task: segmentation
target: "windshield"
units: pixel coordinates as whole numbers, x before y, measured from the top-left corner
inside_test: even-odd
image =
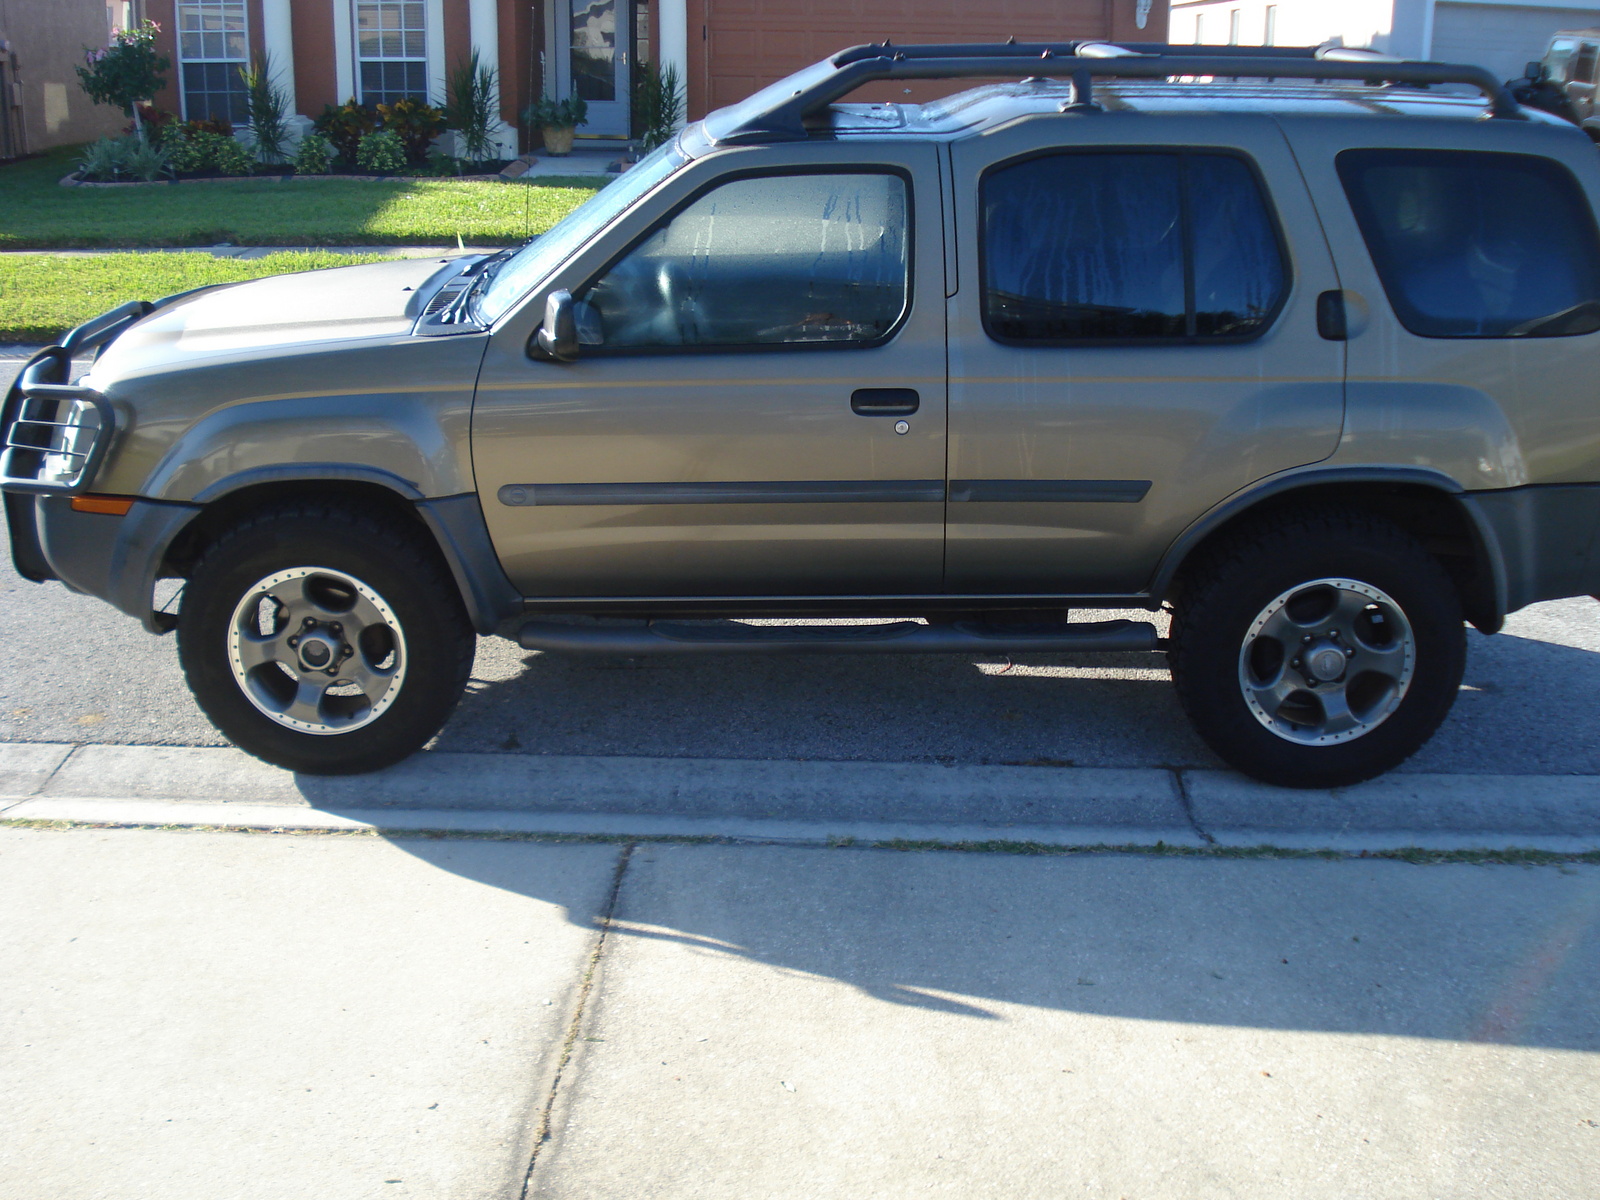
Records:
[[[485,322],[493,322],[599,231],[688,160],[671,142],[662,145],[501,265],[479,303],[479,314]]]

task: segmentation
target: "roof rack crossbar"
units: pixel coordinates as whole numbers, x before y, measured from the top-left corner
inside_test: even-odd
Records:
[[[943,45],[902,47],[883,45],[853,47],[777,82],[737,104],[710,114],[704,124],[709,137],[718,144],[803,140],[809,135],[805,122],[865,83],[881,80],[964,78],[1010,74],[1026,62],[1025,75],[1044,77],[1110,76],[1127,79],[1161,79],[1198,76],[1376,81],[1409,84],[1462,84],[1478,88],[1486,98],[1493,118],[1523,119],[1522,111],[1503,84],[1485,68],[1467,64],[1388,60],[1338,61],[1314,57],[1318,48],[1272,48],[1274,55],[1237,52],[1264,48],[1172,46],[1150,43],[1073,43],[1051,44]],[[1108,45],[1135,52],[1125,56],[1091,57],[1078,52],[1092,45]]]

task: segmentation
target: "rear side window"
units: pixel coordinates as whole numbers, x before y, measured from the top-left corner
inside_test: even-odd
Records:
[[[1562,165],[1538,156],[1489,152],[1378,149],[1341,152],[1337,160],[1339,174],[1391,305],[1402,325],[1416,335],[1439,338],[1480,338],[1569,336],[1600,331],[1600,241],[1588,202],[1574,177]]]
[[[1287,290],[1288,277],[1277,229],[1253,170],[1232,155],[1161,151],[1157,152],[1069,152],[1028,159],[989,172],[982,181],[984,320],[991,337],[1010,342],[1053,344],[1240,340],[1256,335],[1270,323]]]

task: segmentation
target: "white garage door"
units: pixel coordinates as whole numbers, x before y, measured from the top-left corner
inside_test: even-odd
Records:
[[[1488,67],[1502,81],[1520,76],[1527,61],[1542,59],[1551,35],[1560,30],[1600,27],[1600,8],[1525,7],[1517,5],[1440,2],[1436,5],[1431,57],[1438,61],[1474,63]]]

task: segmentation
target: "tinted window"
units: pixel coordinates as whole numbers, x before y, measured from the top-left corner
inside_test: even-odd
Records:
[[[1248,166],[1237,158],[1213,155],[1186,155],[1192,216],[1195,333],[1204,338],[1245,336],[1262,328],[1283,295],[1285,274],[1279,241],[1260,189]]]
[[[905,181],[890,174],[807,175],[741,179],[721,186],[694,201],[627,254],[593,285],[584,297],[597,312],[604,347],[626,349],[871,343],[891,333],[906,306],[908,290],[908,206]]]
[[[1553,161],[1533,156],[1494,153],[1405,150],[1348,151],[1338,156],[1338,170],[1390,302],[1399,320],[1410,332],[1429,337],[1562,336],[1600,331],[1600,245],[1588,203],[1572,175]]]
[[[1253,174],[1245,163],[1231,156],[1175,153],[1063,153],[1027,160],[990,172],[984,179],[985,322],[991,333],[1002,339],[1052,342],[1178,340],[1249,336],[1265,326],[1285,290],[1285,272],[1275,228]]]

